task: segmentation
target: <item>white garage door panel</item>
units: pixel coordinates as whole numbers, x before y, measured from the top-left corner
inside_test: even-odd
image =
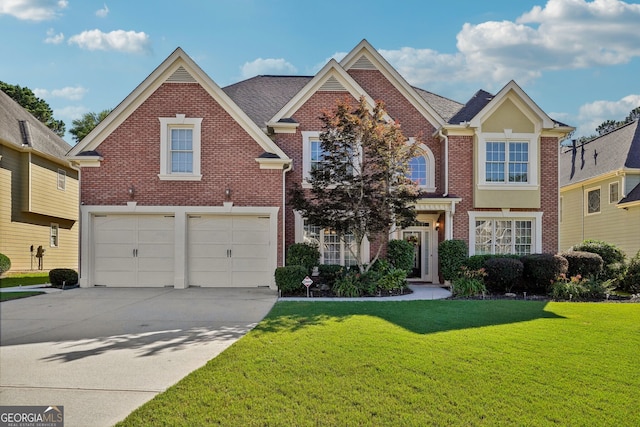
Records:
[[[154,287],[173,286],[174,258],[174,220],[173,216],[153,215],[109,215],[94,217],[93,237],[94,241],[94,284],[108,286],[145,286]]]
[[[271,221],[268,217],[244,216],[213,216],[189,217],[188,243],[189,285],[194,286],[212,287],[243,286],[252,287],[269,284],[270,277],[269,268],[270,235],[269,230]]]

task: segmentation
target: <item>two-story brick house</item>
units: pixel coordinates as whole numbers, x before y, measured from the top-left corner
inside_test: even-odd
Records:
[[[332,232],[307,224],[287,203],[287,191],[296,183],[303,185],[313,162],[322,161],[319,149],[320,111],[334,107],[338,98],[363,96],[371,104],[382,99],[390,117],[400,122],[408,144],[418,144],[419,155],[411,161],[411,176],[419,183],[422,194],[416,206],[418,217],[414,226],[395,232],[392,238],[410,239],[417,244],[416,280],[438,282],[437,242],[457,237],[469,242],[470,252],[522,253],[558,250],[558,143],[572,128],[552,120],[512,81],[495,95],[480,91],[465,105],[411,86],[365,39],[341,61],[330,60],[315,76],[258,76],[221,89],[181,49],[177,49],[68,155],[82,168],[81,195],[81,286],[273,286],[273,270],[283,263],[286,248],[293,242],[312,240],[320,243],[323,263],[350,263],[350,253]],[[365,241],[364,254],[373,250]]]

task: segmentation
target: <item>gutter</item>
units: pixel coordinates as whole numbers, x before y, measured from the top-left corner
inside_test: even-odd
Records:
[[[448,136],[443,133],[441,127],[438,131],[438,135],[445,141],[445,145],[444,174],[444,192],[442,197],[448,197],[448,185],[449,181],[448,172],[449,143]]]
[[[284,267],[286,256],[286,249],[285,245],[286,239],[286,173],[290,172],[293,168],[293,162],[291,161],[287,166],[283,167],[282,180],[282,264]]]

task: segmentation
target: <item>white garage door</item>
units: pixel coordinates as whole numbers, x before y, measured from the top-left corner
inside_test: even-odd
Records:
[[[245,287],[268,286],[273,272],[269,268],[270,240],[270,217],[248,216],[227,216],[203,215],[188,217],[188,282],[190,286],[215,287]]]
[[[94,244],[93,261],[93,281],[95,285],[112,286],[122,286],[161,287],[174,285],[174,217],[161,215],[98,215],[93,218],[93,236]]]

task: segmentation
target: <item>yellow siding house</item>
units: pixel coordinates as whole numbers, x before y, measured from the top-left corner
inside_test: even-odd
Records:
[[[72,147],[44,125],[7,95],[0,90],[0,251],[11,259],[11,271],[48,270],[55,268],[78,268],[78,258],[79,180],[78,171],[72,168],[64,156]]]
[[[585,143],[563,148],[560,158],[560,246],[562,251],[587,239],[602,240],[616,245],[630,257],[634,256],[640,248],[640,126],[638,120]]]

